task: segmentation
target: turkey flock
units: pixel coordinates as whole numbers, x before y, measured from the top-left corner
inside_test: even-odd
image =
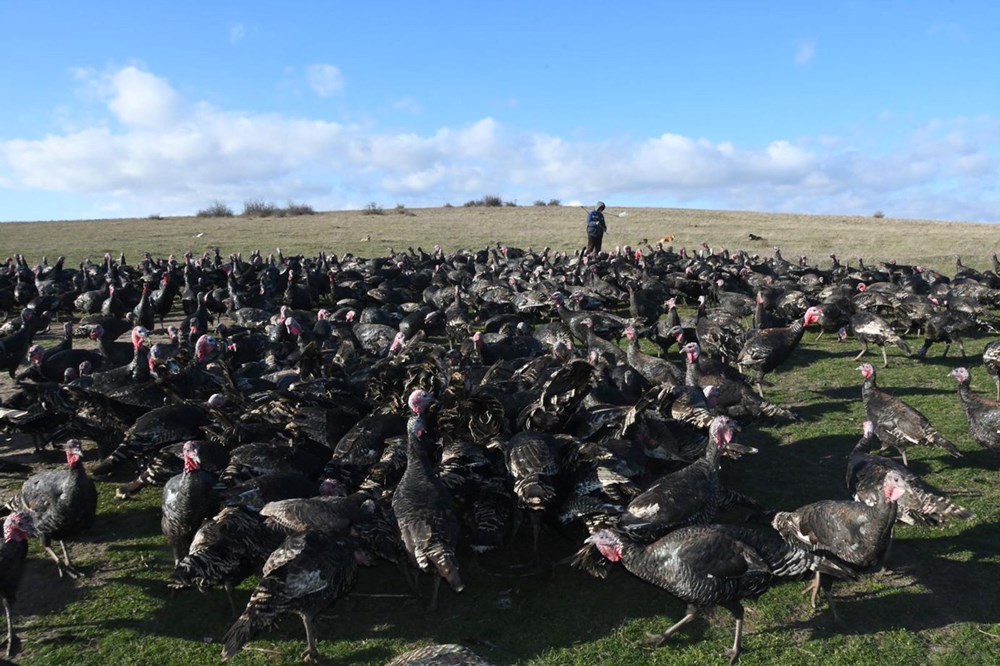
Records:
[[[615,564],[687,605],[686,614],[641,645],[656,649],[715,605],[736,618],[728,659],[735,664],[743,648],[744,604],[787,580],[807,581],[813,609],[824,602],[833,623],[864,622],[838,614],[836,586],[892,566],[892,535],[897,522],[932,528],[974,516],[911,470],[907,454],[922,446],[950,460],[964,454],[919,411],[896,395],[891,369],[901,354],[923,363],[935,344],[965,352],[963,338],[993,334],[1000,297],[1000,263],[982,273],[958,263],[955,275],[890,263],[849,266],[831,255],[828,267],[726,250],[622,247],[598,256],[495,246],[476,251],[406,250],[379,257],[221,254],[88,260],[75,268],[16,255],[0,266],[0,367],[10,378],[0,406],[0,426],[32,443],[37,461],[65,455],[65,464],[34,467],[0,456],[0,472],[19,481],[7,502],[0,562],[0,591],[7,619],[6,657],[19,652],[16,597],[33,593],[20,585],[33,538],[68,587],[89,572],[72,561],[73,544],[99,523],[98,488],[108,487],[121,503],[142,493],[162,493],[162,544],[174,560],[162,570],[163,596],[190,590],[226,596],[233,614],[219,657],[231,660],[285,614],[302,619],[306,660],[319,660],[318,638],[344,639],[317,617],[365,577],[382,576],[430,610],[446,608],[476,577],[489,553],[512,553],[521,573],[573,565],[582,584],[608,576]],[[846,486],[840,494],[802,506],[770,505],[741,490],[739,474],[722,475],[720,466],[738,470],[743,456],[768,456],[782,469],[782,450],[754,441],[754,427],[779,427],[806,418],[776,398],[767,380],[822,335],[845,341],[844,363],[859,362],[856,387],[866,418],[841,434],[857,441],[846,462]],[[971,374],[992,378],[1000,401],[1000,339],[952,373],[972,441],[1000,453],[1000,403],[972,391]],[[390,664],[487,664],[466,646],[436,643],[396,656]],[[881,357],[878,384],[874,364],[862,361],[873,344]],[[59,329],[62,339],[44,348],[37,339]],[[247,579],[258,581],[248,598],[236,588]]]

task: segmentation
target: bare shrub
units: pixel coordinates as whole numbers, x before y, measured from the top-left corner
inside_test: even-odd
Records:
[[[384,210],[382,206],[376,202],[370,202],[363,211],[363,214],[368,215],[384,215]]]
[[[261,199],[247,199],[244,203],[244,208],[242,214],[245,217],[269,217],[274,216],[281,211],[274,203]]]
[[[197,212],[197,217],[232,217],[235,215],[232,209],[225,203],[220,200],[216,200],[206,208],[202,209]]]
[[[315,210],[309,205],[305,203],[298,203],[291,201],[289,201],[285,209],[286,214],[290,216],[296,216],[311,215],[315,214]]]
[[[468,201],[464,204],[464,207],[500,207],[504,205],[502,198],[498,195],[484,195],[483,197],[477,200],[472,200]]]

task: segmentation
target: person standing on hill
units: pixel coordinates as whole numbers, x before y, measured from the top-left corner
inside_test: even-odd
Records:
[[[588,239],[586,251],[587,254],[597,254],[601,252],[603,237],[607,230],[607,226],[603,212],[605,208],[604,202],[598,201],[595,209],[588,213],[587,222],[587,237]]]

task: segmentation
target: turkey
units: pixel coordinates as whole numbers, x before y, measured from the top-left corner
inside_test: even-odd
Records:
[[[187,554],[195,535],[205,520],[215,515],[218,510],[219,500],[214,490],[215,480],[211,475],[200,469],[199,444],[194,441],[188,441],[183,445],[184,471],[170,479],[164,486],[161,506],[162,510],[161,529],[173,552],[175,568]]]
[[[698,343],[693,342],[686,344],[680,351],[685,355],[686,367],[685,383],[691,386],[696,386],[705,391],[711,388],[712,405],[721,412],[733,417],[741,417],[748,416],[752,418],[766,417],[794,421],[798,418],[793,411],[765,400],[759,396],[740,374],[731,368],[717,361],[703,361]]]
[[[852,570],[821,553],[810,553],[799,547],[786,543],[772,531],[745,526],[705,525],[681,528],[646,546],[614,530],[600,530],[587,539],[609,562],[621,562],[628,571],[642,580],[665,590],[687,604],[686,615],[661,634],[650,636],[642,645],[658,648],[664,646],[673,634],[713,606],[719,605],[730,611],[736,619],[733,647],[725,652],[732,664],[737,663],[741,650],[744,609],[741,600],[759,597],[781,578],[797,578],[811,571],[819,575],[849,578],[853,576]],[[602,570],[594,568],[590,572],[601,576]],[[584,556],[578,555],[576,562],[580,565]]]
[[[534,552],[538,554],[538,539],[540,530],[542,513],[553,504],[557,494],[556,479],[560,472],[561,452],[561,441],[552,435],[544,432],[527,430],[515,434],[504,446],[505,464],[511,480],[519,512],[516,517],[516,526],[519,527],[525,511],[527,512],[532,525],[532,533]]]
[[[882,367],[888,367],[886,344],[894,344],[909,357],[911,353],[909,346],[889,325],[884,319],[873,313],[862,311],[850,317],[850,329],[857,340],[864,346],[854,360],[858,360],[868,352],[869,344],[873,343],[881,348],[884,363]],[[842,339],[846,332],[842,334]]]
[[[306,633],[307,649],[300,655],[303,661],[319,661],[321,657],[316,645],[317,639],[314,624],[315,617],[336,600],[346,595],[355,583],[359,556],[354,541],[347,537],[336,537],[319,532],[309,532],[290,536],[269,556],[263,567],[263,576],[252,594],[245,610],[230,628],[223,639],[222,661],[226,661],[235,655],[263,629],[273,624],[281,615],[294,613],[301,617]]]
[[[143,285],[140,299],[138,304],[134,307],[132,311],[136,318],[136,323],[150,331],[154,330],[156,318],[156,313],[151,302],[150,287],[148,283]]]
[[[925,483],[915,474],[899,462],[867,452],[877,443],[874,434],[874,423],[865,420],[862,436],[848,458],[847,473],[847,485],[849,492],[854,499],[873,506],[877,503],[884,477],[890,470],[899,473],[906,483],[908,491],[898,501],[897,520],[910,525],[942,526],[949,520],[969,520],[974,515],[964,508],[951,502]]]
[[[139,418],[125,434],[125,439],[111,454],[96,465],[93,472],[97,475],[111,474],[125,461],[144,460],[167,444],[200,438],[203,434],[202,428],[212,423],[212,411],[221,408],[225,401],[221,394],[213,394],[205,404],[201,404],[187,401],[165,405],[149,411]]]
[[[982,354],[983,364],[987,372],[993,379],[996,384],[997,390],[997,400],[1000,401],[1000,339],[990,343],[986,346]]]
[[[683,384],[684,380],[684,373],[677,365],[669,361],[640,352],[637,332],[631,325],[625,329],[625,334],[628,340],[627,355],[628,364],[634,368],[651,383],[655,385],[665,384],[671,386]]]
[[[412,560],[421,570],[435,575],[430,609],[436,609],[440,582],[443,577],[456,593],[464,589],[455,552],[459,535],[459,521],[455,513],[451,498],[433,470],[427,449],[430,444],[424,416],[434,399],[428,392],[418,389],[411,393],[408,402],[412,415],[407,424],[407,465],[393,495],[391,505],[398,524],[403,543]]]
[[[469,649],[463,646],[455,644],[435,644],[410,650],[394,658],[385,666],[491,666],[491,663],[480,657]]]
[[[35,327],[32,323],[32,319],[36,318],[32,309],[24,309],[21,314],[22,326],[16,331],[0,338],[0,369],[6,369],[11,379],[15,377],[16,371],[31,346],[33,337],[36,332]]]
[[[97,508],[97,491],[93,480],[89,478],[83,465],[81,442],[71,438],[64,446],[68,469],[40,472],[28,478],[17,495],[8,504],[13,511],[28,511],[32,513],[42,546],[56,563],[60,577],[78,578],[85,575],[72,565],[65,541],[89,529],[95,520]],[[52,539],[59,540],[63,555],[62,561],[50,546]]]
[[[787,359],[799,344],[806,328],[812,324],[818,322],[823,310],[817,307],[810,307],[805,313],[802,318],[785,327],[760,330],[745,343],[736,360],[737,365],[743,369],[753,369],[756,373],[755,381],[759,396],[763,397],[762,382],[764,375],[775,369]]]
[[[929,317],[924,328],[924,342],[915,355],[920,359],[924,359],[930,347],[936,342],[945,342],[945,348],[941,357],[946,357],[952,343],[957,343],[964,359],[966,355],[963,338],[966,333],[978,330],[980,325],[975,316],[969,313],[961,311],[947,310]]]
[[[1000,403],[980,397],[972,393],[970,386],[970,371],[962,366],[949,373],[958,381],[958,396],[966,415],[969,427],[969,432],[973,439],[983,447],[991,451],[1000,452]]]
[[[268,503],[259,511],[269,526],[286,534],[309,531],[323,531],[335,534],[346,534],[353,524],[370,516],[371,502],[367,492],[361,491],[346,497],[339,497],[324,493],[321,487],[321,497],[287,499]]]
[[[857,571],[873,570],[882,563],[891,543],[893,526],[897,516],[897,503],[907,491],[906,482],[897,471],[888,471],[882,480],[876,503],[872,507],[864,502],[848,500],[824,500],[807,505],[791,512],[777,512],[772,519],[772,525],[788,543],[816,554],[833,559]],[[818,571],[809,589],[812,593],[811,602],[814,609],[820,589],[825,592],[834,620],[839,622],[831,589],[833,578]]]
[[[108,367],[119,367],[127,365],[133,360],[138,349],[142,347],[149,338],[149,331],[145,327],[137,326],[132,329],[131,343],[111,341],[106,338],[104,327],[98,324],[91,327],[89,337],[98,341],[100,353],[104,356]]]
[[[721,310],[708,311],[705,305],[706,298],[700,295],[695,324],[696,340],[707,355],[729,362],[737,358],[744,344],[744,340],[748,334],[739,319]]]
[[[756,449],[732,441],[734,423],[726,417],[716,417],[712,422],[702,457],[680,470],[668,474],[657,480],[629,503],[619,520],[619,527],[631,535],[647,541],[657,538],[678,527],[711,522],[719,512],[731,506],[741,505],[756,509],[763,508],[757,502],[737,492],[723,488],[719,476],[720,456],[727,453],[736,456],[746,453],[757,453]]]
[[[21,642],[14,631],[12,610],[21,581],[28,552],[28,538],[37,534],[31,512],[15,511],[5,518],[3,526],[3,542],[0,546],[0,597],[2,597],[7,624],[7,642],[6,659],[12,659],[19,651]]]
[[[864,379],[862,390],[862,397],[867,419],[874,423],[877,436],[883,445],[883,451],[891,447],[896,448],[902,455],[904,466],[907,462],[906,449],[911,446],[934,446],[946,449],[954,458],[963,456],[955,445],[941,435],[922,413],[895,397],[879,389],[876,383],[875,369],[870,363],[864,363],[858,368]]]
[[[175,566],[169,586],[174,589],[196,588],[200,590],[222,584],[235,617],[236,610],[232,595],[233,589],[249,576],[259,573],[264,563],[285,538],[285,534],[266,526],[263,519],[256,513],[242,507],[226,507],[213,517],[205,521],[194,535],[187,554]]]

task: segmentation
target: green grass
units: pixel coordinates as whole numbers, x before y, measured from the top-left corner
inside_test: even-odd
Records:
[[[742,664],[1000,664],[1000,515],[1000,459],[971,441],[949,370],[963,363],[972,369],[974,391],[991,397],[995,391],[978,357],[990,337],[967,340],[968,358],[943,357],[937,344],[922,363],[889,350],[890,368],[882,370],[874,353],[879,385],[919,408],[966,456],[954,460],[941,450],[915,449],[910,455],[911,467],[977,515],[972,521],[934,530],[899,526],[887,570],[853,583],[834,587],[848,631],[832,627],[824,603],[814,614],[798,583],[784,584],[749,603]],[[355,595],[334,605],[320,621],[320,650],[333,664],[383,664],[405,648],[432,642],[463,642],[497,664],[722,664],[721,652],[732,640],[733,621],[720,609],[654,653],[634,646],[648,632],[660,632],[684,614],[681,602],[618,569],[605,581],[560,565],[535,576],[511,567],[530,558],[530,538],[521,538],[509,552],[483,558],[478,569],[463,555],[468,589],[458,596],[443,588],[439,612],[428,614],[420,600],[363,595],[404,595],[407,589],[398,570],[384,564],[362,571]],[[53,564],[33,544],[28,578],[16,608],[25,664],[217,664],[221,640],[231,620],[223,592],[167,594],[171,560],[159,531],[159,491],[151,488],[129,503],[113,499],[113,484],[103,484],[97,525],[74,550],[89,577],[80,582],[58,580]],[[488,209],[512,222],[530,212],[565,215],[530,228],[508,226],[482,230],[481,209],[418,211],[415,218],[361,216],[361,212],[310,216],[307,221],[283,219],[266,231],[261,220],[71,223],[58,227],[87,231],[53,240],[50,225],[5,225],[5,246],[36,258],[61,246],[72,256],[123,249],[138,260],[140,247],[163,253],[210,246],[224,233],[223,251],[281,246],[288,251],[382,251],[385,245],[423,244],[427,250],[435,238],[448,238],[452,245],[476,245],[495,236],[513,245],[542,244],[537,238],[564,234],[563,247],[582,230],[581,210],[529,207]],[[746,427],[740,437],[761,452],[723,466],[725,483],[777,508],[790,509],[819,499],[844,498],[846,457],[859,437],[862,414],[856,344],[807,333],[799,349],[765,389],[770,400],[795,407],[804,419],[794,424]],[[829,252],[923,262],[950,270],[957,252],[971,265],[986,267],[990,227],[880,221],[884,234],[855,238],[810,218],[766,219],[734,213],[713,222],[708,212],[632,210],[628,220],[655,242],[651,229],[678,234],[673,218],[685,218],[683,245],[725,242],[736,250],[748,231],[766,236],[770,245],[801,249],[784,252],[789,259],[801,252],[823,256]],[[292,617],[257,639],[232,662],[238,664],[293,664],[305,645],[301,622]],[[543,533],[543,561],[556,561],[575,550],[580,538],[549,527]],[[911,230],[938,234],[955,242],[922,246]],[[245,602],[254,581],[247,581],[237,593],[238,602]],[[320,243],[316,222],[329,226],[328,240]],[[359,240],[369,229],[380,245]],[[884,249],[884,254],[858,247],[870,243]],[[206,238],[192,239],[196,228],[206,229]]]

